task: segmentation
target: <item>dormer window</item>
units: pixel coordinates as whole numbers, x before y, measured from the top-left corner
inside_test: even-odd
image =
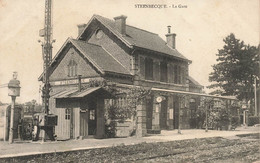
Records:
[[[70,61],[68,65],[68,75],[69,77],[73,77],[77,76],[77,64],[74,60],[70,60]]]

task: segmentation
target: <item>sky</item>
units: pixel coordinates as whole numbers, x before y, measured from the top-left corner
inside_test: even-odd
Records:
[[[127,15],[127,24],[156,33],[164,39],[167,32],[167,25],[172,25],[172,32],[176,33],[176,48],[187,58],[193,61],[189,68],[189,74],[201,84],[205,86],[210,84],[208,80],[209,74],[212,70],[212,65],[216,63],[216,53],[224,46],[223,39],[231,33],[235,34],[236,38],[242,40],[247,44],[257,46],[259,43],[259,20],[260,10],[259,0],[181,0],[82,0],[53,0],[53,37],[56,41],[53,45],[53,54],[55,55],[68,37],[77,38],[78,31],[77,24],[87,23],[94,13],[112,19],[117,16],[122,15]],[[11,99],[8,95],[8,88],[1,86],[8,83],[11,78],[14,71],[18,71],[18,78],[21,83],[21,96],[16,98],[19,103],[30,101],[34,99],[41,101],[39,94],[39,85],[38,78],[43,70],[43,63],[41,50],[41,46],[38,42],[39,38],[39,30],[43,28],[44,22],[44,0],[0,0],[0,101],[10,103]],[[136,4],[160,4],[167,5],[167,8],[135,8]],[[173,5],[187,6],[187,8],[169,8]],[[209,92],[209,90],[204,91]]]

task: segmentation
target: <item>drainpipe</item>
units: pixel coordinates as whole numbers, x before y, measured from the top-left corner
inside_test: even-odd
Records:
[[[78,75],[78,91],[81,92],[81,75]]]

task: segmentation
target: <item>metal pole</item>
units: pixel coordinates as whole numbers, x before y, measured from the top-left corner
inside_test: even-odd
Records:
[[[9,143],[12,144],[13,142],[13,136],[14,122],[14,114],[15,102],[16,96],[10,96],[12,97],[11,112],[10,128],[9,133]]]

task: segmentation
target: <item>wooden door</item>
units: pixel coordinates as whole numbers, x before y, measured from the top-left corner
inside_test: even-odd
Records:
[[[167,127],[167,97],[165,101],[164,99],[161,103],[161,107],[160,122],[160,129],[166,129]]]
[[[70,139],[73,139],[74,134],[74,130],[75,126],[74,125],[74,121],[73,108],[69,108],[70,110]]]
[[[152,115],[153,111],[153,97],[150,97],[152,98],[146,100],[146,117],[147,115],[146,126],[147,130],[151,130],[152,129],[152,125],[153,113]]]
[[[189,106],[190,106],[190,113],[191,111],[190,116],[190,128],[196,128],[197,121],[196,118],[197,120],[196,111],[196,106],[197,108],[196,100],[194,99],[192,99]]]
[[[96,101],[90,101],[89,106],[88,122],[88,135],[94,135],[96,134],[97,120],[97,110],[96,112],[97,105]]]
[[[84,110],[80,112],[80,136],[84,137],[88,136],[88,111]]]
[[[173,101],[174,105],[173,103],[174,107],[174,122],[173,120],[174,125],[174,129],[178,129],[179,121],[179,101],[178,96],[174,96],[174,103]]]
[[[89,128],[88,129],[88,135],[95,135],[96,133],[97,119],[96,113],[96,109],[90,109],[89,111],[88,124]]]

